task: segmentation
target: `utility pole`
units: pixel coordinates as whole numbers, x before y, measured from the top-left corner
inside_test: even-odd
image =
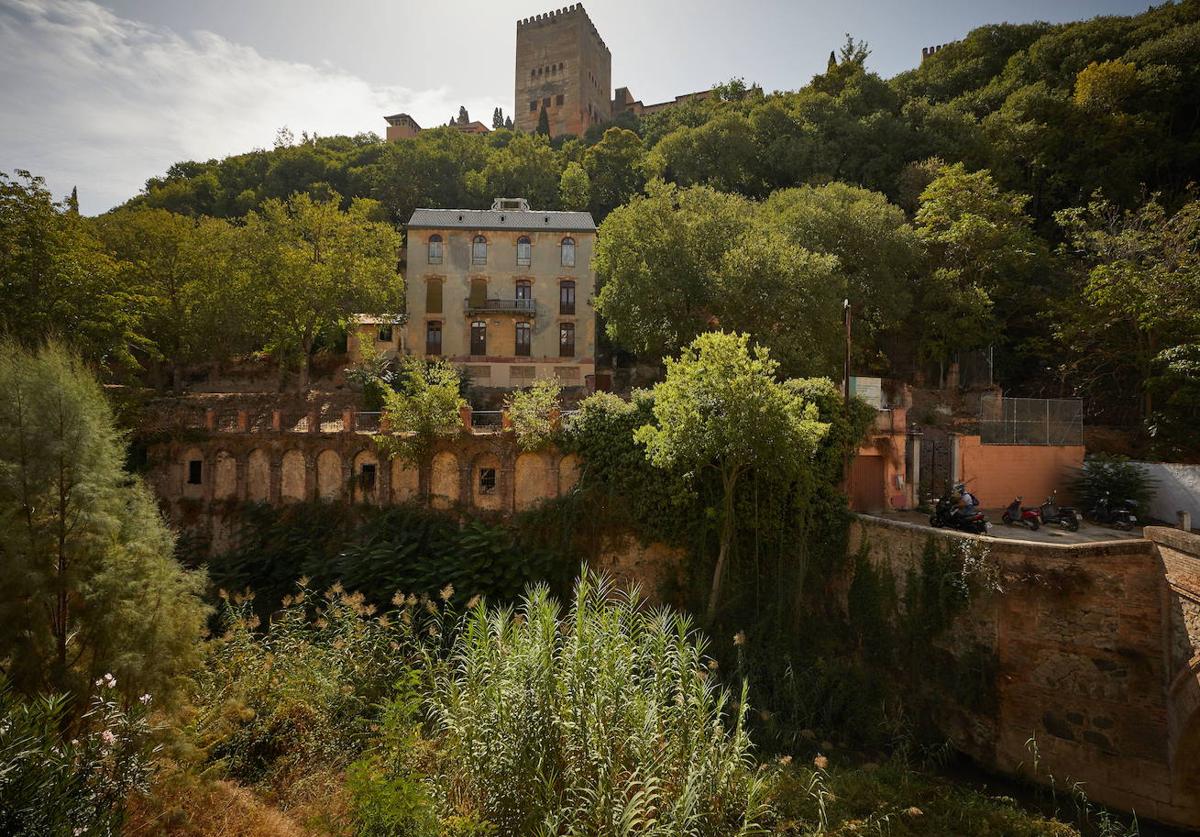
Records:
[[[843,380],[844,397],[845,401],[849,402],[850,394],[851,352],[851,307],[847,297],[843,303],[843,314],[845,333]]]

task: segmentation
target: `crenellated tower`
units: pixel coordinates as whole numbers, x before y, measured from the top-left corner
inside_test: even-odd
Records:
[[[517,21],[515,98],[514,111],[516,128],[526,132],[536,131],[542,109],[547,112],[551,135],[569,134],[580,135],[592,124],[608,121],[611,117],[611,53],[580,3]]]

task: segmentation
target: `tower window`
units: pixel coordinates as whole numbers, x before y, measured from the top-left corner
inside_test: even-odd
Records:
[[[575,240],[571,237],[564,237],[561,242],[561,265],[571,267],[575,266]]]
[[[543,107],[549,107],[551,103],[551,98],[548,96],[544,97],[542,101]]]
[[[562,323],[560,326],[560,357],[575,357],[575,325],[572,323]]]
[[[529,104],[529,108],[530,112],[536,112],[537,108],[537,100],[532,100]]]
[[[520,356],[530,356],[531,352],[531,324],[524,322],[519,322],[515,324],[515,355]]]
[[[477,235],[473,240],[472,251],[472,263],[478,265],[482,265],[487,263],[487,241],[485,237],[481,235]]]
[[[556,105],[561,106],[564,104],[564,94],[557,94],[556,99]]]
[[[426,334],[426,354],[432,356],[440,356],[442,352],[442,323],[434,321],[427,323]]]
[[[521,236],[517,242],[517,265],[528,266],[531,262],[531,239],[527,236]]]
[[[482,321],[473,321],[471,328],[471,333],[470,354],[476,356],[482,356],[486,355],[487,338],[486,334],[487,330],[486,322]]]
[[[428,264],[442,264],[442,236],[435,234],[428,239]]]

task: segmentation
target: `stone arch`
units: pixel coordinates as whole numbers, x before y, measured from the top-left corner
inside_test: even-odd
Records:
[[[392,502],[397,503],[409,502],[415,499],[419,493],[419,471],[408,462],[398,456],[391,461],[391,482]]]
[[[1169,696],[1168,711],[1169,747],[1173,785],[1181,802],[1192,806],[1200,802],[1200,655],[1193,658],[1184,670],[1176,677]]]
[[[285,451],[281,463],[281,499],[285,502],[300,502],[306,500],[306,464],[304,455],[298,449]]]
[[[202,450],[197,447],[190,447],[183,451],[180,461],[179,492],[180,496],[191,498],[203,498],[205,486],[213,476],[207,472],[210,464],[206,461]],[[190,479],[193,462],[200,462],[200,482],[191,482]]]
[[[316,460],[317,494],[321,500],[336,500],[342,498],[343,490],[342,458],[336,450],[326,449],[320,452]]]
[[[470,478],[471,482],[472,505],[479,509],[500,510],[504,505],[501,490],[501,462],[499,457],[492,453],[482,453],[475,457],[472,463]]]
[[[434,508],[449,508],[459,502],[460,496],[460,478],[457,456],[451,451],[441,451],[433,456],[430,475],[430,501]]]
[[[515,492],[515,507],[517,511],[522,511],[533,507],[547,499],[557,495],[557,476],[547,455],[543,453],[524,452],[517,457],[514,470]]]
[[[227,500],[237,498],[237,461],[233,454],[224,450],[219,450],[214,457],[213,478],[213,498],[219,500]]]
[[[569,454],[560,459],[558,470],[558,492],[559,496],[565,495],[573,489],[579,481],[581,472],[581,459],[575,454]]]
[[[356,454],[353,460],[352,483],[353,494],[352,498],[355,503],[377,503],[380,492],[381,478],[378,458],[372,450],[364,449]]]
[[[270,498],[270,481],[271,477],[270,458],[266,451],[262,449],[254,449],[247,458],[246,479],[246,499],[251,502],[267,502]]]

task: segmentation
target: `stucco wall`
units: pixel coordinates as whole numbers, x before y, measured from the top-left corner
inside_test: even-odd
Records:
[[[1039,505],[1056,489],[1062,502],[1068,499],[1067,484],[1076,469],[1082,468],[1085,450],[1083,446],[982,445],[978,436],[962,436],[958,438],[961,466],[960,477],[980,499],[986,508],[1004,508],[1017,496],[1023,496],[1025,505]]]
[[[1200,528],[1200,465],[1152,462],[1137,462],[1150,479],[1154,481],[1156,494],[1147,511],[1150,517],[1175,524],[1178,511],[1188,511],[1191,515],[1193,528]]]

